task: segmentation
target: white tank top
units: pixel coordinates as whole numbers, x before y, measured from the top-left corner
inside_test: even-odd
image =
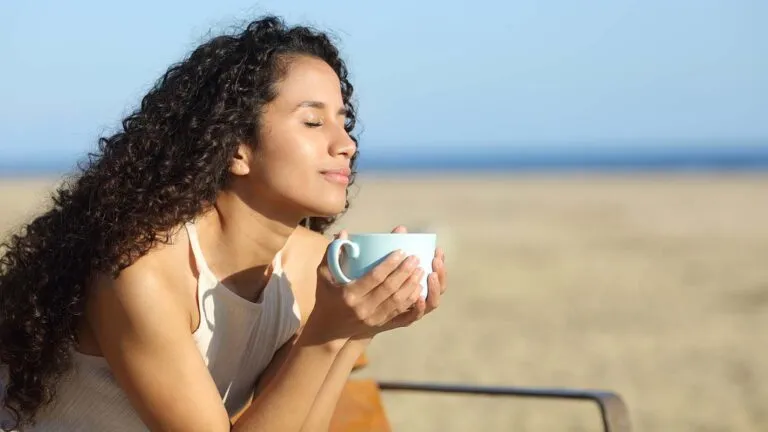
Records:
[[[192,336],[218,389],[223,402],[230,416],[236,413],[247,403],[258,378],[279,348],[295,334],[300,324],[300,310],[281,266],[281,252],[274,257],[272,275],[258,301],[251,302],[232,292],[217,279],[208,267],[203,255],[194,224],[185,224],[199,275],[197,290],[200,324]],[[124,392],[117,383],[105,359],[101,357],[87,355],[74,351],[74,368],[60,383],[55,401],[39,413],[35,431],[67,432],[72,431],[100,431],[128,432],[148,430],[130,404]]]

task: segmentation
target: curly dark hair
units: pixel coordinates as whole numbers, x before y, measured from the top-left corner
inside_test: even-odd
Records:
[[[349,114],[344,128],[351,134],[356,119],[347,67],[327,34],[304,26],[289,27],[278,17],[265,16],[233,34],[217,36],[197,47],[185,60],[171,66],[142,100],[139,108],[122,120],[120,132],[98,139],[98,149],[79,165],[76,173],[54,191],[51,208],[24,226],[0,246],[0,339],[0,365],[7,368],[8,376],[2,405],[14,418],[11,429],[33,423],[39,410],[54,399],[58,382],[71,366],[71,350],[75,342],[77,324],[84,311],[87,283],[94,274],[103,272],[115,276],[159,243],[169,243],[174,229],[210,208],[220,190],[228,187],[231,177],[228,168],[240,142],[258,146],[260,115],[265,105],[277,97],[276,85],[296,56],[311,56],[325,61],[339,76],[344,104]],[[324,232],[336,218],[310,217],[303,223],[314,231]],[[355,173],[356,154],[351,167]]]

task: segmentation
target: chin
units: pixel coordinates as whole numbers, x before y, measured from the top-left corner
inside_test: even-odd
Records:
[[[312,206],[310,206],[310,212],[312,216],[317,217],[333,217],[338,215],[342,213],[345,209],[346,201],[339,202],[334,202],[316,203]]]

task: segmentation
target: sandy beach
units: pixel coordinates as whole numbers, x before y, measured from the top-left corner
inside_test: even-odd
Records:
[[[436,231],[446,250],[451,285],[440,309],[413,327],[379,336],[369,350],[371,365],[360,375],[377,378],[476,384],[614,389],[625,397],[636,431],[768,431],[768,335],[768,174],[660,174],[562,175],[441,176],[361,176],[351,208],[338,225],[353,231],[386,231],[400,222],[415,230]],[[395,431],[599,431],[597,408],[584,403],[389,394],[384,397]],[[56,179],[5,179],[0,180],[0,232],[4,234],[41,209]]]

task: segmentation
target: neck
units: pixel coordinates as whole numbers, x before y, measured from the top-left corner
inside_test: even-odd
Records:
[[[234,193],[222,191],[217,199],[212,209],[201,218],[198,224],[201,235],[201,242],[210,266],[217,276],[229,281],[228,286],[241,292],[258,290],[264,286],[271,269],[270,266],[275,256],[285,245],[298,224],[299,219],[295,220],[285,217],[281,218],[276,215],[268,215],[246,204]]]

